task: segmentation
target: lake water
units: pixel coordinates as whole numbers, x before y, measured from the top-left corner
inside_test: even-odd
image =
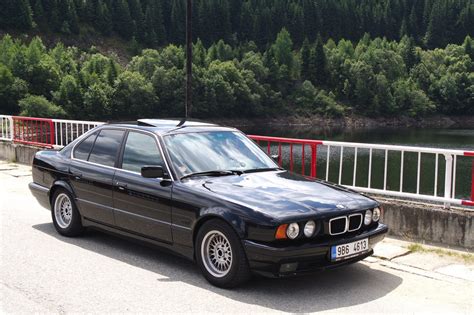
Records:
[[[404,145],[465,150],[474,151],[474,129],[423,129],[399,127],[395,128],[357,129],[327,128],[319,128],[312,126],[273,126],[248,126],[239,128],[248,134],[320,140]],[[473,157],[459,157],[457,161],[456,184],[456,198],[469,199],[471,192],[471,182]],[[435,155],[421,154],[421,160],[420,193],[434,194]],[[410,192],[416,192],[417,173],[417,165],[418,157],[416,153],[404,153],[403,191]],[[400,153],[394,152],[389,152],[388,157],[387,189],[400,190]],[[385,154],[384,150],[373,150],[371,188],[383,188],[383,174]],[[367,187],[368,183],[368,171],[369,157],[368,150],[358,150],[356,185]],[[344,151],[343,160],[342,184],[352,185],[354,178],[353,170],[354,158],[354,149],[348,149]],[[330,152],[330,166],[328,179],[333,182],[339,182],[339,169],[340,149],[332,148]],[[318,151],[318,178],[326,179],[326,163],[327,149],[323,145]],[[439,196],[444,194],[444,157],[440,155],[439,160],[437,192]],[[295,157],[295,172],[301,172],[301,147],[294,146],[293,153]],[[284,146],[282,151],[283,167],[289,168],[289,146]],[[310,148],[306,147],[305,162],[306,175],[309,171]],[[272,146],[272,153],[277,154],[277,146]]]

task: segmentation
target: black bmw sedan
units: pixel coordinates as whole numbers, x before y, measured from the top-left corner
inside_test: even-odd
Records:
[[[94,228],[126,236],[166,248],[189,259],[196,261],[208,281],[219,287],[234,287],[246,281],[252,273],[275,277],[291,276],[354,263],[372,254],[374,245],[383,239],[389,228],[380,222],[381,209],[377,201],[335,184],[294,174],[282,169],[257,145],[238,130],[200,122],[181,122],[170,120],[140,120],[137,125],[120,124],[100,126],[90,131],[59,151],[42,151],[37,153],[33,162],[33,181],[28,187],[42,206],[52,210],[52,221],[57,231],[64,236],[78,236],[87,228]]]

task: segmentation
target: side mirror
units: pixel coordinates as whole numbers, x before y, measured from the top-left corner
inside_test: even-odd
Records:
[[[275,154],[271,155],[271,158],[276,161],[278,161],[279,157],[279,155],[278,154]]]
[[[141,173],[142,177],[147,178],[163,178],[167,176],[168,174],[164,171],[162,166],[145,166],[141,168]]]

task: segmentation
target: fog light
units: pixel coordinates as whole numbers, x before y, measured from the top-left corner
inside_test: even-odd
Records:
[[[298,263],[285,263],[287,264],[282,264],[280,268],[280,272],[283,273],[296,271],[297,267],[298,267]]]
[[[287,229],[286,231],[287,237],[291,239],[295,239],[299,234],[299,225],[296,223],[293,223],[289,224]]]
[[[314,235],[316,225],[314,221],[311,220],[307,222],[304,227],[304,235],[309,238],[310,237]]]
[[[381,212],[380,208],[377,207],[373,209],[372,221],[373,220],[375,222],[379,221],[379,220],[381,216]]]
[[[371,210],[367,210],[365,214],[364,220],[364,224],[367,225],[369,225],[372,221],[372,212]]]

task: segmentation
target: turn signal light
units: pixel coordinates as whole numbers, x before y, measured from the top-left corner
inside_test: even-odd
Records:
[[[275,236],[276,239],[286,239],[287,237],[286,233],[288,225],[289,224],[281,224],[277,229]]]

